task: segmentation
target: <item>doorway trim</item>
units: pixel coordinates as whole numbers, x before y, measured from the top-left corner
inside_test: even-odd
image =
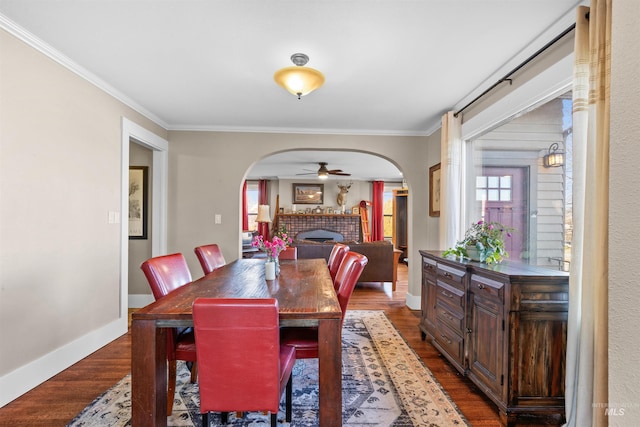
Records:
[[[122,116],[121,159],[121,214],[120,218],[121,228],[120,293],[121,317],[127,314],[129,305],[128,296],[128,264],[129,260],[128,241],[128,199],[129,165],[129,150],[131,141],[152,150],[152,173],[151,182],[153,195],[152,199],[151,214],[153,219],[150,236],[151,240],[152,256],[164,255],[167,250],[167,202],[168,172],[168,141],[155,134],[126,118]]]

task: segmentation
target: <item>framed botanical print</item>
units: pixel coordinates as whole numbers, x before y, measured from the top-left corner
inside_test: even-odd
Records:
[[[128,214],[129,228],[129,239],[147,239],[148,205],[148,166],[130,166],[129,171],[129,210]]]
[[[439,163],[429,168],[429,216],[434,217],[440,217],[440,181],[441,173],[440,175],[441,164]]]

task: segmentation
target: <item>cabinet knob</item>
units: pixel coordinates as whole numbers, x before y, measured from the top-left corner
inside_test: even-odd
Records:
[[[450,294],[444,291],[441,291],[441,294],[446,297],[449,298],[453,298],[453,295]]]
[[[452,341],[448,339],[446,335],[442,334],[441,333],[441,338],[446,342],[449,344],[452,344]]]
[[[478,284],[477,286],[479,289],[483,289],[486,287],[482,284]]]
[[[472,332],[472,329],[468,328],[467,328],[466,332],[469,334],[473,333]]]
[[[444,274],[443,272],[443,276],[447,278],[452,278],[452,275],[449,273],[445,272]]]

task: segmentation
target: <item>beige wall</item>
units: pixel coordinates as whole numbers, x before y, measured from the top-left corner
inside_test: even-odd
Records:
[[[614,407],[626,409],[624,415],[609,417],[609,426],[640,426],[640,336],[637,329],[640,324],[640,281],[634,264],[640,251],[640,175],[637,168],[640,163],[640,82],[637,77],[640,64],[638,45],[640,38],[640,28],[637,24],[637,18],[640,14],[640,3],[636,0],[613,0],[613,23],[611,91],[610,206],[609,284],[609,402]]]
[[[260,159],[277,152],[308,147],[330,150],[356,150],[376,154],[391,161],[402,171],[408,182],[410,193],[409,201],[412,219],[409,225],[411,256],[418,261],[417,249],[437,248],[437,219],[428,217],[428,166],[439,162],[439,138],[388,136],[351,136],[251,133],[199,132],[173,131],[169,133],[169,184],[168,243],[170,250],[184,253],[193,272],[201,270],[192,251],[194,247],[201,244],[215,242],[221,245],[227,261],[238,259],[240,251],[240,191],[243,180],[250,167]],[[420,262],[412,262],[410,266],[409,293],[417,297],[420,293]],[[222,224],[214,224],[214,214],[222,214]],[[414,308],[419,308],[419,300],[415,299]]]
[[[96,332],[107,328],[112,335],[126,331],[126,314],[122,319],[120,309],[120,224],[109,223],[109,212],[121,213],[121,117],[125,116],[159,135],[167,137],[164,130],[85,80],[4,31],[0,30],[0,269],[0,359],[0,404],[14,388],[37,382],[75,362],[106,343],[106,336]],[[20,370],[32,362],[35,369]]]

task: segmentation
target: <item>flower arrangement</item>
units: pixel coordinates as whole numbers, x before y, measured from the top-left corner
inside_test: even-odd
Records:
[[[288,231],[287,226],[283,224],[276,229],[275,228],[273,233],[274,237],[277,237],[284,241],[287,247],[292,243],[292,239],[288,236]]]
[[[500,263],[508,254],[505,248],[504,241],[505,237],[511,237],[511,229],[497,222],[486,222],[481,220],[473,224],[465,233],[464,239],[456,243],[455,247],[447,249],[444,253],[445,256],[449,255],[453,255],[457,257],[471,258],[468,252],[468,248],[475,247],[478,251],[480,262],[485,262],[489,264]]]
[[[252,242],[252,246],[264,252],[267,256],[268,261],[276,261],[280,253],[286,249],[287,245],[291,243],[291,239],[284,233],[284,239],[275,235],[272,240],[264,240],[263,236],[261,235],[256,236]]]

